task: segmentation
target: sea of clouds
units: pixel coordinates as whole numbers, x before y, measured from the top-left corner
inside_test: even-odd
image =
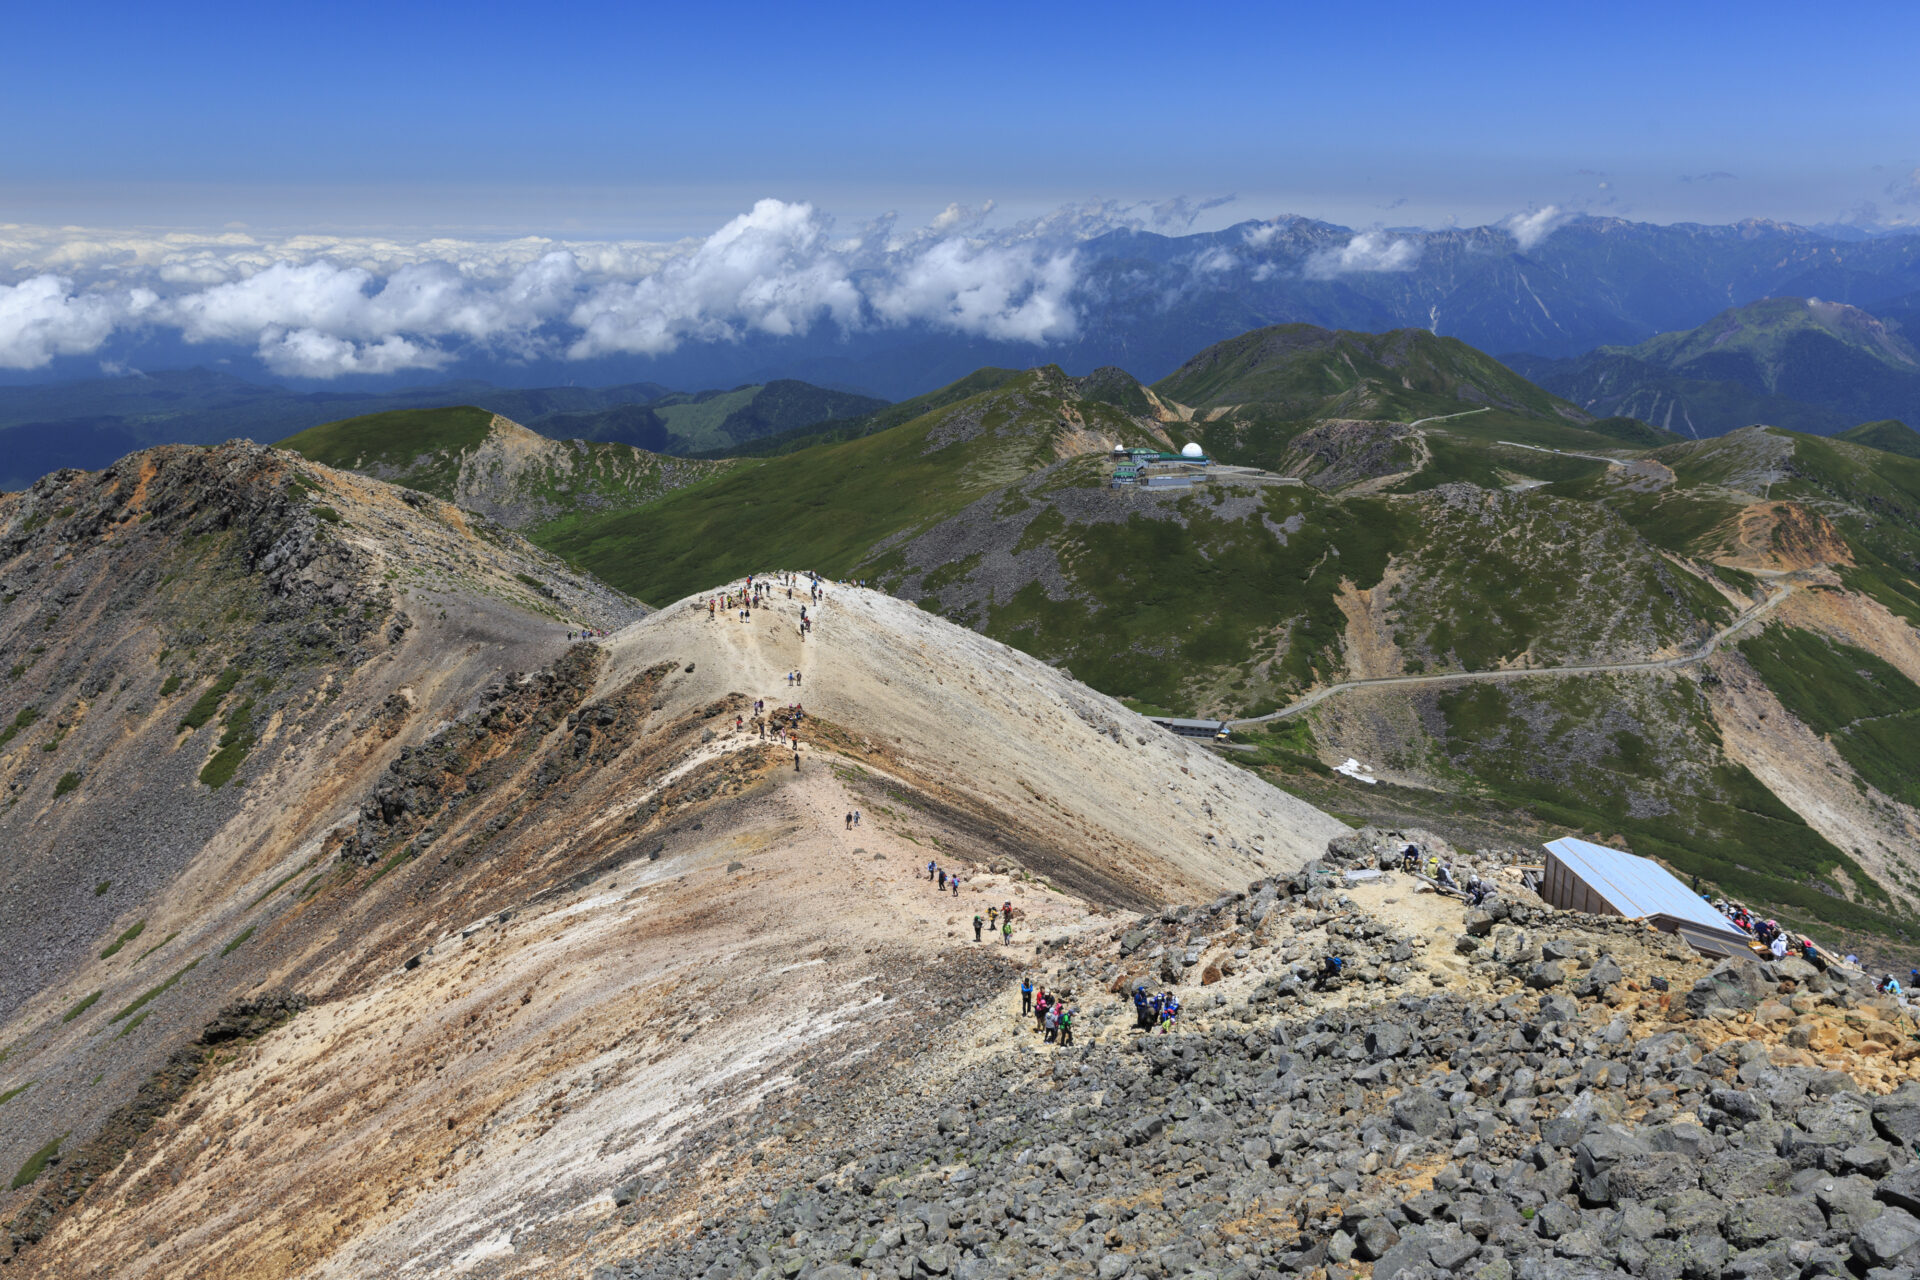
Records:
[[[275,374],[304,379],[433,369],[475,350],[507,359],[666,354],[684,343],[805,335],[824,325],[844,333],[906,325],[1037,346],[1074,338],[1082,321],[1076,298],[1088,239],[1119,229],[1183,230],[1218,201],[1079,205],[989,231],[990,210],[952,206],[925,226],[904,228],[888,216],[843,235],[811,204],[765,198],[706,237],[673,242],[559,240],[535,236],[497,240],[137,231],[0,225],[0,368],[35,370],[62,356],[92,356],[118,335],[167,331],[190,343],[247,346]],[[1411,270],[1422,257],[1417,239],[1369,230],[1324,248],[1290,269],[1309,278]],[[1557,210],[1515,221],[1512,234],[1527,247],[1557,225]],[[1242,265],[1236,255],[1216,251],[1196,272]],[[1260,280],[1277,268],[1265,261],[1253,265]]]

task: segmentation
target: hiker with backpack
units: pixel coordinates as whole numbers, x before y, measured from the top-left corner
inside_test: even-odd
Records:
[[[973,919],[973,926],[976,944],[981,942],[983,929],[985,923],[984,916],[977,912]]]
[[[1344,968],[1344,961],[1341,957],[1330,955],[1324,958],[1320,973],[1316,976],[1315,989],[1322,991],[1338,987]]]
[[[1032,1010],[1034,994],[1034,986],[1030,977],[1023,976],[1020,989],[1021,995],[1021,1013],[1023,1017],[1029,1015]]]

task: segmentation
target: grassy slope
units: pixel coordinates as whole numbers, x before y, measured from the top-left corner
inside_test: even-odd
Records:
[[[1649,446],[1672,438],[1627,418],[1590,424],[1584,413],[1535,386],[1494,359],[1459,342],[1412,329],[1374,334],[1329,331],[1306,325],[1288,325],[1255,331],[1208,349],[1153,387],[1159,396],[1204,410],[1231,407],[1221,416],[1202,413],[1191,429],[1212,454],[1226,461],[1273,468],[1279,464],[1293,438],[1315,423],[1329,419],[1405,422],[1448,417],[1426,429],[1452,440],[1426,484],[1461,478],[1496,486],[1517,478],[1564,479],[1570,471],[1564,462],[1499,447],[1500,440],[1580,451]]]
[[[533,455],[534,463],[514,475],[494,477],[470,473],[467,477],[504,503],[525,502],[527,510],[540,510],[558,518],[515,522],[536,523],[543,536],[555,536],[594,513],[643,506],[676,487],[732,468],[730,462],[670,458],[615,442],[568,442],[549,443]],[[472,453],[486,440],[493,413],[468,405],[434,410],[393,411],[317,426],[279,443],[323,464],[364,472],[449,500],[457,500],[463,466],[472,467]]]
[[[1827,736],[1860,777],[1888,795],[1912,805],[1920,805],[1920,688],[1894,667],[1874,655],[1802,629],[1776,626],[1742,642],[1739,649],[1789,711],[1820,735]]]
[[[1543,382],[1577,400],[1615,412],[1664,417],[1668,412],[1702,432],[1719,433],[1758,423],[1827,434],[1870,413],[1900,413],[1920,395],[1920,374],[1911,345],[1863,312],[1812,307],[1803,298],[1769,298],[1729,310],[1692,329],[1661,334],[1633,347],[1604,347],[1577,359],[1552,362],[1535,370]]]
[[[423,491],[450,494],[458,472],[459,454],[478,446],[485,438],[494,415],[489,411],[468,405],[429,409],[395,410],[315,426],[278,442],[277,447],[293,450],[313,461],[343,469],[404,474],[408,478],[400,482]]]
[[[1208,349],[1153,386],[1160,396],[1198,407],[1256,403],[1309,411],[1368,382],[1394,407],[1445,413],[1486,403],[1521,414],[1580,422],[1587,416],[1532,384],[1492,358],[1454,339],[1437,337],[1422,330],[1397,330],[1380,334],[1329,331],[1308,325],[1287,325],[1254,331]]]
[[[1811,829],[1744,768],[1725,758],[1702,692],[1693,681],[1660,682],[1595,676],[1534,685],[1479,685],[1432,698],[1445,726],[1437,744],[1464,790],[1530,815],[1557,830],[1591,833],[1628,843],[1636,852],[1660,857],[1685,873],[1696,873],[1725,891],[1793,918],[1892,935],[1901,925],[1882,910],[1888,897],[1851,858]],[[1815,886],[1838,871],[1863,892],[1863,902],[1849,902]]]
[[[1868,324],[1853,324],[1824,317],[1801,298],[1784,297],[1766,299],[1728,310],[1696,328],[1660,334],[1624,352],[1654,366],[1679,371],[1695,369],[1712,378],[1733,365],[1734,358],[1749,361],[1756,370],[1781,369],[1795,344],[1810,336],[1831,340],[1893,369],[1911,370],[1911,350],[1895,336],[1885,336]],[[1864,318],[1864,313],[1840,312],[1836,315]]]
[[[732,576],[779,566],[812,568],[834,576],[848,576],[868,557],[876,543],[902,531],[923,528],[1051,459],[1063,406],[1076,400],[1064,375],[1052,367],[1029,372],[883,433],[773,459],[751,461],[724,477],[673,494],[641,510],[586,520],[545,546],[609,582],[654,601],[674,600]],[[1083,403],[1079,412],[1117,435],[1144,443],[1147,436],[1115,410]]]
[[[1870,595],[1910,622],[1920,626],[1920,460],[1816,436],[1795,435],[1791,475],[1771,490],[1773,498],[1800,501],[1832,512],[1831,517],[1853,552],[1856,567],[1841,571],[1847,585]]]
[[[866,413],[816,422],[764,437],[731,449],[712,449],[693,455],[701,457],[736,456],[777,456],[824,444],[839,443],[878,433],[983,392],[994,390],[1020,375],[1018,370],[986,367],[937,390]]]
[[[1122,519],[1079,519],[1106,475],[1094,458],[1056,465],[1050,444],[1062,406],[1125,418],[1058,373],[1011,375],[985,370],[974,381],[886,411],[905,423],[757,462],[635,512],[584,519],[547,545],[630,591],[667,601],[744,571],[791,564],[880,579],[997,637],[1065,665],[1097,688],[1179,711],[1258,712],[1342,667],[1342,588],[1375,586],[1391,559],[1403,582],[1392,609],[1397,642],[1413,668],[1476,669],[1514,660],[1575,661],[1598,650],[1692,643],[1732,613],[1726,600],[1658,554],[1709,551],[1740,502],[1741,441],[1661,448],[1679,483],[1648,492],[1625,485],[1604,464],[1510,448],[1502,440],[1607,452],[1672,440],[1633,421],[1578,426],[1532,402],[1427,427],[1433,462],[1397,496],[1335,498],[1306,489],[1202,490]],[[1799,920],[1886,932],[1899,926],[1875,908],[1885,893],[1724,754],[1702,694],[1690,680],[1596,677],[1422,695],[1411,764],[1438,777],[1454,799],[1548,831],[1611,835]],[[1773,496],[1871,506],[1877,519],[1844,529],[1868,573],[1912,586],[1896,561],[1920,502],[1920,463],[1880,466],[1867,450],[1796,436],[1794,467]],[[1339,369],[1289,367],[1278,386],[1327,390],[1342,407],[1371,407],[1400,420],[1461,409],[1438,371],[1425,389],[1377,388],[1378,370],[1356,374],[1341,351]],[[1848,727],[1862,775],[1892,784],[1907,760],[1906,718]],[[993,543],[993,525],[1020,529],[1015,553],[1050,555],[1067,591],[1033,578],[1004,590],[1006,542]],[[956,535],[953,518],[979,498],[1006,489],[975,541]],[[1273,758],[1304,769],[1314,742],[1301,723]],[[944,563],[911,562],[914,537],[938,526]],[[1233,377],[1209,369],[1203,391],[1235,396],[1247,385],[1245,361]],[[1488,491],[1473,503],[1422,492],[1456,479]],[[1851,903],[1813,885],[1837,874],[1862,888],[1865,900]],[[1555,482],[1545,489],[1506,495],[1498,489],[1522,476]],[[971,421],[981,434],[943,444],[942,435]]]
[[[750,406],[762,388],[756,385],[739,388],[729,392],[707,393],[685,398],[669,397],[650,406],[688,450],[701,450],[723,445],[728,442],[720,427],[731,415]]]
[[[1266,489],[1254,511],[1232,516],[1218,509],[1221,490],[1184,496],[1170,506],[1125,520],[1069,523],[1053,507],[1028,526],[1027,542],[1046,541],[1075,590],[1067,599],[1056,598],[1036,579],[988,610],[983,629],[995,638],[1065,664],[1095,688],[1156,705],[1193,708],[1199,698],[1213,710],[1260,711],[1338,668],[1344,618],[1335,602],[1346,580],[1366,589],[1378,584],[1390,553],[1414,533],[1409,513],[1384,500],[1333,501],[1306,487]],[[1283,539],[1270,532],[1276,526],[1291,530]]]
[[[1886,419],[1862,424],[1836,435],[1836,439],[1911,458],[1920,458],[1920,432],[1895,419]]]

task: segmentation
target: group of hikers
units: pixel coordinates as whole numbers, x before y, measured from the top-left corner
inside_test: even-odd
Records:
[[[1464,886],[1455,878],[1450,862],[1443,862],[1437,855],[1424,855],[1416,843],[1408,840],[1402,849],[1401,864],[1403,870],[1410,874],[1424,874],[1438,889],[1464,895],[1474,907],[1481,906],[1492,891],[1491,884],[1470,871]]]
[[[1151,1032],[1157,1030],[1164,1034],[1170,1030],[1178,1016],[1181,1007],[1176,995],[1170,989],[1153,995],[1149,993],[1143,983],[1134,987],[1132,997],[1136,1013],[1136,1029]]]
[[[1023,977],[1021,987],[1022,1013],[1034,1016],[1037,1030],[1042,1031],[1044,1041],[1064,1047],[1073,1044],[1073,1024],[1078,1010],[1068,1006],[1064,999],[1036,987],[1030,978]]]
[[[733,612],[737,620],[751,624],[753,609],[765,607],[772,599],[775,591],[783,586],[787,600],[793,600],[796,587],[804,589],[810,602],[816,606],[824,596],[824,589],[817,574],[782,573],[771,577],[749,574],[739,591],[719,592],[707,601],[710,620],[715,620],[723,608]],[[810,636],[814,621],[806,605],[802,605],[797,626],[802,641]],[[798,672],[789,673],[789,683],[798,683]],[[697,611],[698,601],[693,606]]]
[[[957,872],[949,872],[938,865],[936,861],[930,859],[927,866],[929,880],[936,883],[939,891],[945,892],[951,887],[953,895],[958,897],[960,878]]]
[[[1699,876],[1694,877],[1694,892],[1738,930],[1751,936],[1775,961],[1794,955],[1824,971],[1833,959],[1808,936],[1792,934],[1773,919],[1763,919],[1740,902],[1712,897],[1699,889]],[[1476,908],[1493,892],[1493,885],[1470,872],[1464,886],[1456,880],[1451,865],[1436,856],[1424,854],[1417,844],[1407,840],[1401,850],[1401,868],[1410,874],[1425,875],[1439,890],[1462,894]],[[1898,982],[1890,972],[1884,977],[1878,989],[1906,1001]],[[1850,953],[1843,958],[1846,965],[1858,968],[1859,960]],[[1920,985],[1920,969],[1912,972],[1913,985]],[[1320,975],[1323,982],[1330,976],[1324,972]]]
[[[770,738],[797,750],[799,746],[798,730],[805,717],[803,705],[797,702],[790,703],[786,707],[768,711],[766,699],[758,699],[753,703],[751,719],[740,715],[735,716],[735,732],[740,733],[752,728],[761,739]]]
[[[997,907],[990,905],[982,912],[977,910],[972,922],[976,942],[983,942],[983,933],[989,931],[996,932],[1002,937],[1003,945],[1010,945],[1012,940],[1014,911],[1012,903],[1008,901]],[[956,874],[950,874],[929,861],[929,879],[935,883],[937,892],[951,892],[954,897],[959,895],[960,877]]]
[[[1750,935],[1759,946],[1776,961],[1795,955],[1823,972],[1837,961],[1807,935],[1791,933],[1772,918],[1762,918],[1741,903],[1700,893],[1701,897],[1736,928]],[[1878,993],[1891,996],[1905,1009],[1908,1004],[1908,991],[1920,989],[1920,969],[1909,969],[1909,982],[1905,989],[1892,972],[1885,973],[1875,986]],[[1849,953],[1837,960],[1848,968],[1861,968],[1857,955]]]
[[[1830,956],[1809,937],[1795,934],[1785,929],[1775,920],[1761,918],[1740,902],[1711,897],[1702,891],[1700,897],[1737,929],[1749,935],[1776,960],[1784,959],[1790,955],[1796,956],[1824,971],[1835,958]],[[1850,967],[1858,967],[1858,958],[1848,953],[1843,962]],[[1893,983],[1893,994],[1899,995],[1898,983],[1888,973],[1884,982]],[[1699,878],[1695,876],[1696,892]]]
[[[597,639],[606,637],[609,633],[606,629],[575,629],[567,631],[567,638],[569,642],[580,640]]]

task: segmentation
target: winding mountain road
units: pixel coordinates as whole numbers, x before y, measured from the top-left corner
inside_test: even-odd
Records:
[[[1492,406],[1481,406],[1481,407],[1457,413],[1437,416],[1432,416],[1416,420],[1408,424],[1409,429],[1417,428],[1428,423],[1441,422],[1464,417],[1488,411]]]
[[[1626,462],[1620,459],[1601,455],[1556,449],[1524,443],[1501,440],[1496,442],[1504,446],[1588,460],[1600,461],[1615,468],[1627,466]]]
[[[1705,661],[1730,637],[1765,616],[1797,588],[1783,581],[1768,599],[1751,606],[1692,653],[1659,660],[1490,671],[1384,677],[1340,682],[1313,692],[1292,705],[1264,715],[1227,721],[1231,728],[1287,719],[1315,706],[1337,694],[1354,689],[1372,687],[1405,687],[1457,684],[1542,677],[1559,677],[1598,674],[1623,674],[1677,669]]]

